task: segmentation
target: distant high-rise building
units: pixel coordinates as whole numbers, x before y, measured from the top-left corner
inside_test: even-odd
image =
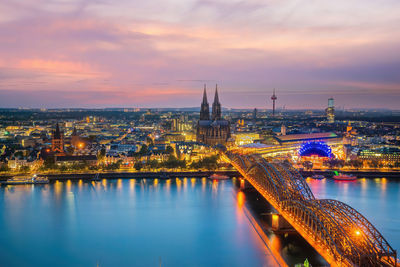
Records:
[[[257,119],[257,108],[254,108],[253,113],[253,122],[255,123]]]
[[[330,123],[334,123],[335,119],[334,108],[334,100],[333,98],[329,98],[328,101],[328,106],[325,111],[326,111],[327,121]]]
[[[56,153],[63,154],[64,152],[64,135],[62,131],[60,131],[59,125],[57,122],[56,127],[57,128],[53,131],[52,136],[52,151]]]
[[[277,99],[277,97],[275,93],[275,88],[273,91],[273,96],[272,94],[271,99],[273,102],[273,107],[272,114],[274,117],[275,113],[275,102]]]

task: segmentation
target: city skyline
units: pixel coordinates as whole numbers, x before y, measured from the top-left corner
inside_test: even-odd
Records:
[[[13,1],[5,0],[0,6],[0,107],[62,108],[131,107],[198,107],[204,82],[211,88],[218,82],[223,106],[229,108],[272,108],[270,97],[274,87],[278,97],[277,106],[292,109],[325,109],[329,97],[334,97],[336,106],[348,108],[382,108],[397,109],[400,98],[400,55],[396,52],[400,42],[399,13],[400,3],[396,1],[363,1],[308,4],[304,1],[195,1],[154,1],[150,3],[121,1],[117,4],[110,1],[89,1],[75,0],[58,2],[48,1]]]

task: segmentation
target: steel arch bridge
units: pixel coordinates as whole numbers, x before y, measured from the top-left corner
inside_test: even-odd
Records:
[[[259,155],[245,155],[226,153],[223,157],[234,166],[243,176],[297,231],[311,245],[333,266],[397,266],[397,256],[396,252],[379,232],[364,216],[348,205],[337,200],[325,199],[316,199],[301,174],[290,164],[268,162]]]

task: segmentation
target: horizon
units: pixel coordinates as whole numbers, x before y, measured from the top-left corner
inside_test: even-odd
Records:
[[[272,104],[270,98],[275,87],[278,96],[277,105],[291,109],[324,109],[330,96],[335,99],[335,106],[353,109],[382,108],[396,109],[400,100],[400,55],[397,51],[400,44],[400,2],[394,0],[378,1],[358,1],[313,2],[289,0],[280,2],[253,0],[249,1],[203,0],[183,1],[175,0],[143,2],[139,1],[117,1],[71,0],[63,2],[26,0],[22,1],[5,0],[0,3],[0,106],[6,108],[30,107],[45,108],[128,106],[142,107],[163,106],[171,108],[200,105],[204,83],[207,83],[208,93],[211,97],[218,82],[221,104],[229,108],[269,108]]]
[[[161,107],[163,106],[155,107],[149,107],[115,106],[107,106],[103,107],[58,107],[51,108],[41,107],[9,107],[11,108],[4,107],[0,107],[0,110],[21,110],[19,111],[30,110],[41,111],[43,112],[51,110],[61,110],[70,111],[89,110],[110,111],[116,109],[123,111],[126,109],[130,112],[138,112],[136,111],[131,111],[137,109],[141,112],[148,110],[154,111],[177,110],[181,112],[186,110],[190,110],[196,112],[200,110],[200,106],[172,107]],[[334,112],[357,112],[361,111],[370,112],[374,111],[381,112],[400,112],[400,108],[396,109],[384,108],[346,108],[336,107]],[[294,108],[287,108],[276,106],[276,112],[306,111],[326,112],[326,108],[302,108],[298,109]],[[253,111],[254,107],[243,108],[233,107],[226,107],[222,106],[222,111]],[[269,113],[267,112],[272,112],[272,108],[256,108],[258,112]]]

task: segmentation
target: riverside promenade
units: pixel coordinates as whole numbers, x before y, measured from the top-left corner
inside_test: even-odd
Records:
[[[109,171],[73,173],[38,173],[37,177],[46,177],[49,181],[62,180],[81,180],[79,179],[88,180],[111,179],[139,179],[143,178],[152,179],[187,178],[199,178],[208,177],[215,173],[222,175],[226,175],[230,177],[240,177],[240,173],[235,170],[218,170],[214,171],[143,171],[139,172],[125,171]],[[400,171],[363,170],[348,170],[344,171],[336,170],[314,170],[310,171],[301,170],[299,171],[304,178],[309,177],[315,174],[319,174],[331,179],[335,171],[338,171],[342,173],[355,175],[359,179],[363,178],[372,179],[379,178],[400,179]],[[0,181],[8,181],[14,178],[17,175],[9,174],[0,175]],[[25,174],[26,177],[34,175],[32,174]]]
[[[87,173],[73,173],[51,174],[42,174],[47,177],[49,181],[62,180],[81,180],[79,179],[88,180],[113,179],[138,179],[142,178],[151,179],[159,179],[182,178],[199,178],[208,177],[215,173],[222,175],[226,175],[230,177],[239,177],[240,175],[238,171],[232,170],[225,170],[221,171],[184,171],[168,172],[164,171],[154,172],[109,172]],[[41,177],[41,174],[37,175]]]

